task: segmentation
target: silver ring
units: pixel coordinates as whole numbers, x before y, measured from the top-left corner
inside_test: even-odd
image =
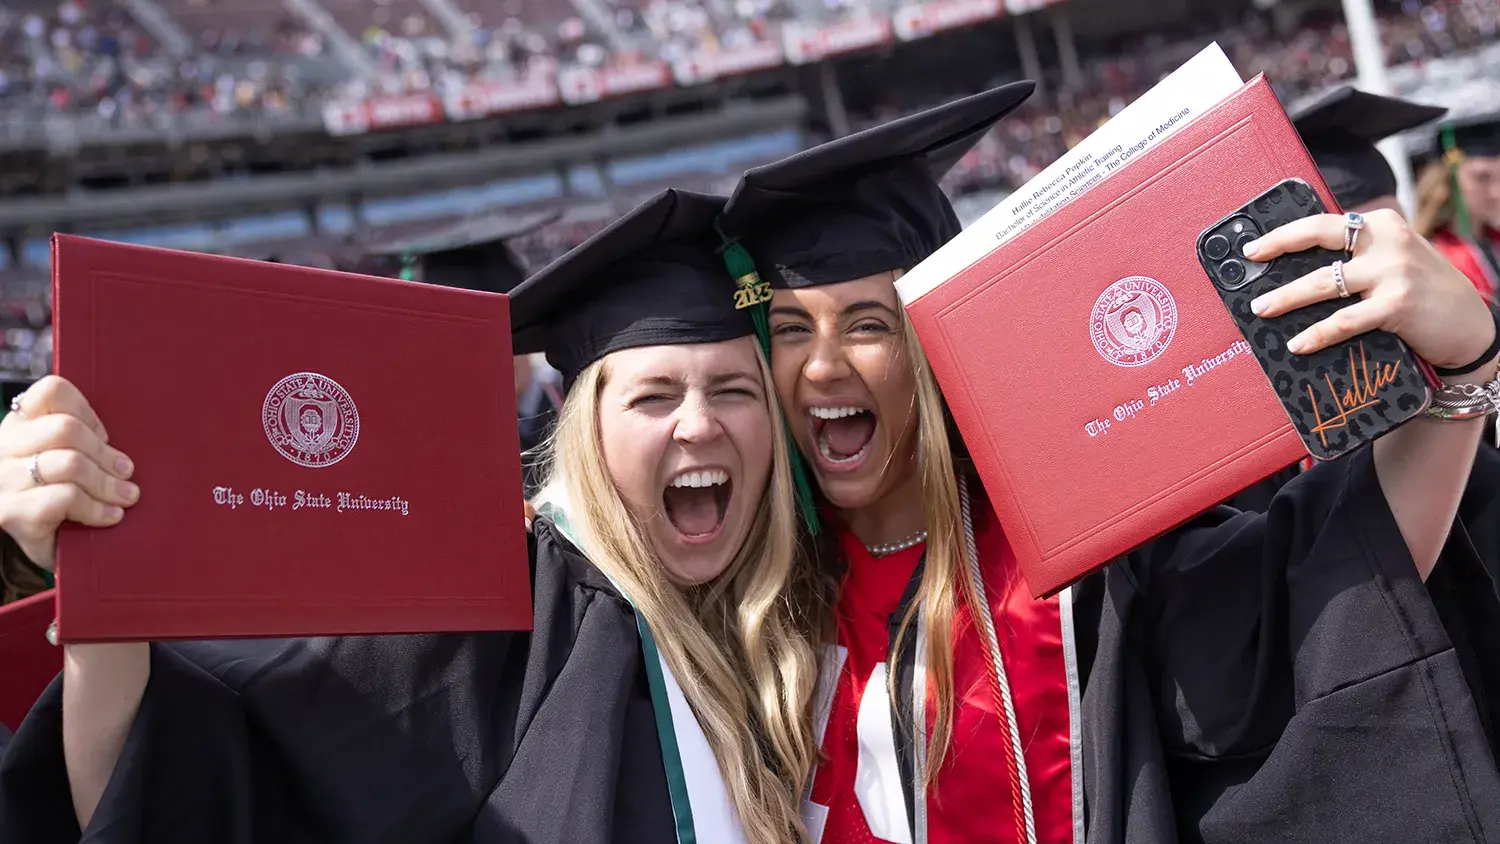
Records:
[[[46,481],[42,476],[39,469],[39,454],[34,454],[30,459],[28,468],[32,480],[36,486],[42,486],[46,485]]]
[[[1363,216],[1355,212],[1349,212],[1344,215],[1345,227],[1345,243],[1344,252],[1352,256],[1360,233],[1365,224]]]
[[[1349,298],[1351,294],[1346,285],[1343,270],[1343,261],[1339,260],[1333,262],[1332,266],[1333,276],[1333,280],[1339,294],[1340,298]]]
[[[25,394],[24,392],[14,396],[9,405],[11,411],[19,416],[23,419],[29,419],[29,417],[24,411],[21,406],[21,401]]]

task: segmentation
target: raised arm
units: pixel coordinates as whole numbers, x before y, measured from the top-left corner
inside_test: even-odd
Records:
[[[128,457],[109,445],[106,428],[78,389],[60,377],[45,377],[19,397],[0,425],[0,524],[34,565],[49,572],[53,568],[57,529],[65,520],[95,528],[117,524],[139,497],[139,488],[129,480],[134,468]],[[73,802],[80,827],[87,827],[119,757],[149,677],[149,646],[141,643],[69,647],[65,656],[63,692],[63,741]]]
[[[1378,328],[1399,335],[1417,355],[1439,368],[1466,368],[1480,361],[1495,340],[1495,322],[1488,308],[1468,280],[1395,212],[1382,210],[1367,215],[1353,257],[1341,269],[1347,292],[1362,299],[1289,342],[1292,352],[1306,354]],[[1381,489],[1423,580],[1429,575],[1448,539],[1483,431],[1484,415],[1462,420],[1415,419],[1374,443],[1375,467]],[[1247,256],[1262,260],[1315,247],[1343,249],[1345,236],[1344,217],[1322,214],[1275,229],[1246,249]],[[1332,266],[1317,271],[1262,297],[1252,305],[1258,315],[1271,318],[1316,302],[1340,297]],[[1493,352],[1470,373],[1443,378],[1446,385],[1485,385],[1497,377]]]

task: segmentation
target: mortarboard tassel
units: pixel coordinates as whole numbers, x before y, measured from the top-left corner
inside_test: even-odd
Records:
[[[1442,128],[1443,160],[1447,166],[1451,189],[1451,200],[1453,204],[1455,217],[1454,223],[1459,235],[1467,240],[1473,240],[1475,236],[1471,226],[1471,219],[1460,186],[1458,172],[1459,166],[1464,158],[1464,153],[1457,145],[1455,131],[1451,124]]]
[[[771,296],[769,285],[762,281],[748,252],[737,239],[725,235],[718,220],[713,224],[722,242],[719,250],[723,256],[727,270],[736,283],[735,299],[737,309],[750,308],[758,339],[768,362],[771,354],[767,307]],[[782,421],[790,451],[789,457],[798,509],[811,535],[816,536],[820,534],[820,524],[802,460],[795,447],[789,424],[783,414]]]

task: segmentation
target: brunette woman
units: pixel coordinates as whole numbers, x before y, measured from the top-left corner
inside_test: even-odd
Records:
[[[1419,180],[1417,230],[1429,239],[1465,275],[1494,307],[1500,294],[1500,112],[1459,117],[1445,121],[1436,134],[1436,155],[1440,158],[1427,166]]]

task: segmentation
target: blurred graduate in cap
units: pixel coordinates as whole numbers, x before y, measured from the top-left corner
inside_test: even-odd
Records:
[[[959,232],[958,220],[937,182],[952,163],[1030,94],[1033,85],[1019,82],[867,130],[748,171],[733,191],[721,224],[728,272],[764,316],[776,385],[795,440],[814,481],[826,555],[842,566],[836,640],[826,664],[821,761],[803,808],[814,842],[1117,842],[1344,840],[1479,841],[1500,836],[1500,781],[1485,721],[1423,582],[1437,564],[1480,567],[1453,517],[1477,451],[1480,421],[1417,420],[1344,460],[1319,466],[1286,486],[1261,516],[1218,507],[1050,600],[1032,600],[1017,570],[1005,530],[986,499],[892,282]],[[1389,325],[1457,382],[1493,382],[1496,329],[1469,284],[1416,236],[1402,236],[1398,217],[1376,214],[1347,268],[1374,324],[1352,323],[1350,332]],[[1326,214],[1265,235],[1256,259],[1344,241],[1343,217]],[[1284,287],[1267,301],[1269,317],[1335,294],[1304,278]],[[1474,473],[1496,489],[1500,458],[1489,453]],[[1057,390],[1092,389],[1059,372]],[[1014,395],[1006,400],[1047,402],[1047,396]],[[1305,351],[1341,338],[1331,330]]]
[[[1341,210],[1366,214],[1381,208],[1403,213],[1398,200],[1396,174],[1376,144],[1390,137],[1419,128],[1442,117],[1447,110],[1397,98],[1367,93],[1351,86],[1339,86],[1288,114]],[[1237,509],[1265,511],[1278,489],[1312,463],[1308,459],[1300,465],[1294,465],[1241,492],[1225,503]]]
[[[1446,109],[1398,98],[1373,94],[1348,86],[1341,86],[1296,109],[1289,116],[1338,204],[1346,212],[1368,213],[1377,209],[1401,210],[1397,197],[1397,180],[1389,162],[1376,146],[1379,142],[1436,121],[1446,113]]]
[[[365,271],[451,287],[509,294],[526,279],[530,270],[525,259],[507,242],[531,233],[556,221],[562,213],[554,210],[519,216],[493,215],[465,218],[394,240],[370,243],[363,248],[359,266]]]
[[[512,291],[516,351],[547,353],[568,386],[531,540],[534,628],[528,632],[68,647],[66,669],[24,721],[0,762],[0,841],[169,844],[325,842],[603,844],[681,842],[799,842],[796,796],[814,761],[810,721],[816,657],[792,593],[812,569],[799,558],[786,443],[749,312],[738,311],[708,233],[723,198],[669,191],[645,203]],[[31,516],[5,525],[31,554],[43,557],[51,535],[45,521]],[[59,379],[22,401],[82,408],[77,391]],[[15,427],[0,433],[0,448],[14,448],[40,433]],[[0,512],[18,507],[17,493],[0,484]]]
[[[1439,127],[1433,152],[1436,160],[1428,164],[1419,180],[1417,228],[1472,281],[1492,306],[1496,306],[1500,283],[1500,111],[1449,119]]]
[[[553,210],[520,217],[492,216],[465,219],[400,240],[372,245],[365,252],[363,271],[434,284],[489,292],[510,293],[525,280],[529,272],[527,260],[508,243],[558,221],[562,211]],[[540,485],[540,448],[553,428],[562,399],[558,375],[540,354],[515,356],[515,386],[523,464],[524,495],[531,497]]]

